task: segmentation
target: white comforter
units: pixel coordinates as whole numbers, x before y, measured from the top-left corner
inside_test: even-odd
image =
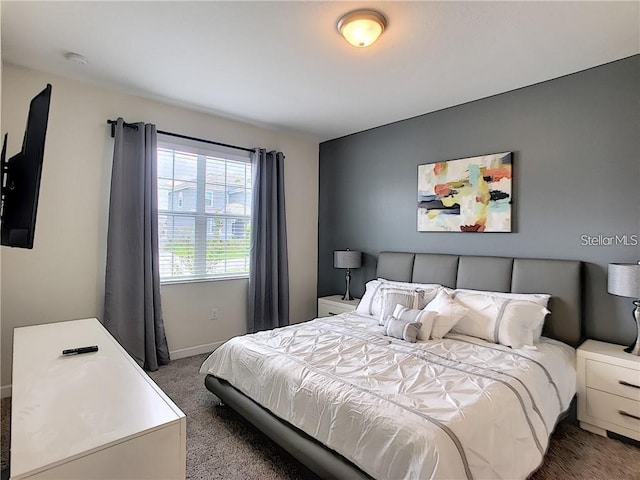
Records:
[[[279,417],[294,425],[345,457],[376,479],[452,479],[456,478],[507,479],[524,478],[538,467],[547,448],[549,436],[560,413],[566,410],[575,392],[575,351],[560,342],[542,338],[537,350],[515,350],[462,335],[452,335],[442,340],[413,344],[385,336],[374,318],[353,313],[349,313],[264,332],[233,338],[215,351],[202,365],[201,371],[225,380]]]

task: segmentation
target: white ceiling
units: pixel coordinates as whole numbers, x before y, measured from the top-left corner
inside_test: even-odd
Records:
[[[2,1],[2,56],[4,61],[210,112],[257,123],[309,133],[322,141],[547,80],[640,53],[640,14],[638,2],[160,2],[36,2]],[[367,6],[381,10],[388,18],[388,28],[373,47],[359,50],[345,43],[334,27],[339,17],[351,9]],[[90,63],[84,67],[65,60],[62,55],[69,50],[88,56]]]

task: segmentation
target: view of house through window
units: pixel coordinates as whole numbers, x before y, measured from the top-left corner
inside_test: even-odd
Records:
[[[247,276],[249,271],[249,254],[251,206],[251,164],[248,155],[224,153],[213,149],[187,146],[158,142],[158,207],[160,274],[162,281],[172,281]]]

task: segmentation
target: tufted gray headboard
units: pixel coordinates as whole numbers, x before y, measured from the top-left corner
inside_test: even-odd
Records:
[[[556,339],[575,347],[580,344],[582,337],[582,262],[577,261],[458,255],[394,252],[381,252],[378,259],[377,276],[390,280],[423,283],[437,283],[448,287],[501,292],[526,293],[546,293],[552,296],[549,303],[549,309],[552,313],[545,323],[543,335]]]

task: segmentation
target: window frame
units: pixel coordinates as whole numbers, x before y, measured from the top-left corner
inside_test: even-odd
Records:
[[[188,276],[159,278],[161,285],[245,279],[249,279],[248,264],[247,270],[236,274],[230,273],[215,275],[206,273],[207,242],[209,238],[209,219],[223,218],[232,219],[242,218],[251,224],[253,214],[208,213],[206,209],[214,206],[213,191],[211,205],[207,206],[206,197],[208,184],[206,180],[206,157],[210,157],[245,163],[251,168],[251,180],[253,180],[253,168],[250,156],[250,152],[240,153],[234,149],[206,144],[200,142],[180,139],[164,135],[158,133],[157,149],[163,149],[188,153],[198,156],[196,180],[196,208],[192,211],[181,211],[176,209],[177,205],[173,204],[171,209],[162,209],[158,206],[157,216],[194,218],[194,270],[199,270],[196,274]],[[246,194],[253,195],[253,184],[246,185],[246,172],[244,189]],[[234,185],[227,183],[225,178],[225,197],[228,188]],[[175,169],[172,173],[172,181],[175,182]],[[159,177],[159,169],[157,169],[156,182]],[[250,236],[246,242],[250,243]]]

